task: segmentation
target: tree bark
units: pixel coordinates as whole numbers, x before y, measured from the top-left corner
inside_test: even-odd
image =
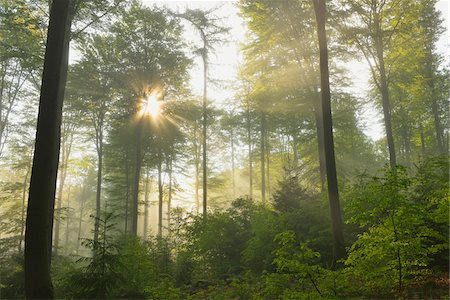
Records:
[[[343,232],[337,180],[334,148],[331,107],[331,96],[329,82],[328,53],[325,26],[326,20],[326,7],[325,0],[313,0],[314,7],[317,23],[317,30],[319,43],[320,57],[321,90],[322,102],[322,113],[323,129],[325,160],[327,178],[328,192],[330,207],[332,225],[333,241],[333,249],[334,263],[339,259],[343,259],[346,255],[343,237]]]
[[[320,177],[321,191],[323,192],[325,191],[326,177],[326,171],[325,154],[324,150],[325,148],[324,144],[323,129],[323,116],[321,105],[321,100],[318,96],[316,101],[314,101],[314,114],[316,126],[316,132],[318,149],[319,159],[319,171]],[[321,95],[320,94],[317,88],[317,96]]]
[[[383,38],[381,30],[381,26],[379,18],[379,14],[375,11],[373,11],[374,17],[374,25],[376,29],[375,44],[376,57],[378,61],[380,79],[379,80],[379,89],[381,94],[383,111],[386,134],[387,142],[388,146],[390,166],[394,168],[397,164],[393,133],[392,130],[391,112],[389,91],[388,84],[385,67],[384,55],[383,42]]]
[[[161,152],[159,152],[158,157],[158,207],[158,236],[161,237],[162,235],[162,220],[163,212],[162,214],[163,202],[163,193],[162,172],[162,157]]]
[[[247,105],[247,113],[246,111],[247,119],[247,129],[248,149],[249,169],[249,196],[251,200],[253,197],[253,175],[252,156],[252,146],[251,129],[250,110],[248,102]]]
[[[102,180],[103,158],[103,118],[100,118],[96,131],[96,139],[97,161],[97,175],[96,198],[96,214],[94,226],[94,247],[96,247],[98,243],[99,229],[99,225],[101,205],[101,194]]]
[[[69,235],[70,213],[69,213],[66,220],[65,240],[64,246],[65,248],[65,253],[68,254],[68,249]],[[70,209],[70,186],[69,186],[67,198],[67,208]]]
[[[266,185],[265,181],[266,177],[265,172],[265,138],[266,132],[265,134],[266,128],[266,116],[264,112],[261,112],[261,124],[260,135],[261,133],[260,140],[260,151],[261,177],[261,198],[263,203],[265,203],[266,199]]]
[[[141,118],[136,125],[136,145],[135,168],[134,180],[133,191],[133,196],[132,219],[132,231],[133,235],[137,236],[138,222],[138,218],[139,196],[139,187],[140,175],[142,160],[142,135],[143,119]]]
[[[144,198],[145,205],[144,212],[144,229],[143,231],[144,235],[144,239],[147,240],[148,236],[148,230],[149,206],[149,202],[150,186],[150,182],[149,169],[147,166],[145,183]]]
[[[167,228],[170,234],[170,221],[171,217],[170,215],[171,211],[172,193],[172,162],[173,160],[171,155],[170,154],[168,161],[168,181],[169,179],[168,188],[168,192],[167,215]]]
[[[71,21],[71,7],[72,1],[68,0],[52,1],[50,13],[46,51],[45,55],[37,127],[34,157],[30,184],[25,237],[25,294],[28,299],[53,299],[53,288],[50,273],[53,223],[56,182],[59,156],[62,110],[68,63],[69,40]]]
[[[233,195],[233,199],[237,198],[236,197],[236,187],[235,168],[235,158],[234,139],[234,133],[232,128],[230,131],[231,156],[232,170],[232,183]]]
[[[194,127],[194,142],[193,147],[194,145],[194,153],[195,173],[195,194],[196,208],[196,212],[198,215],[200,209],[199,192],[199,169],[200,159],[199,148],[197,142],[198,142],[197,138],[198,128],[197,122],[195,122]]]
[[[202,138],[203,148],[202,146],[203,152],[202,154],[203,158],[203,217],[206,218],[207,212],[207,110],[207,66],[207,46],[206,37],[203,31],[204,30],[200,30],[202,36],[203,42],[203,56],[202,54],[203,62],[203,73],[204,77],[203,90],[203,98],[202,109],[203,119],[202,117],[203,125],[202,130],[203,130],[202,134],[203,140]]]

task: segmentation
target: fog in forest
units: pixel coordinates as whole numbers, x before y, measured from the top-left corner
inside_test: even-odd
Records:
[[[449,288],[449,119],[450,77],[449,0],[299,0],[177,1],[119,0],[0,0],[0,299],[447,299]]]

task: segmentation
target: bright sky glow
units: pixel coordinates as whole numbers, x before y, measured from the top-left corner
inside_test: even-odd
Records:
[[[154,118],[158,117],[161,111],[161,102],[156,98],[158,97],[154,94],[150,94],[146,99],[146,101],[142,107],[142,113],[145,115],[149,115]]]

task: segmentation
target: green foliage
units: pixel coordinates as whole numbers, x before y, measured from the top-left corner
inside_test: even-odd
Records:
[[[308,201],[311,197],[301,185],[297,177],[295,176],[290,176],[279,182],[278,188],[273,196],[273,200],[274,208],[278,211],[282,212],[286,212],[299,209],[301,206],[301,201]]]
[[[70,273],[68,282],[71,287],[70,295],[75,298],[104,299],[115,295],[115,291],[125,280],[124,274],[121,271],[121,263],[118,244],[111,235],[110,230],[114,229],[115,225],[112,221],[113,217],[112,213],[107,213],[104,218],[98,219],[99,223],[99,237],[97,243],[92,239],[86,239],[83,243],[85,247],[89,248],[92,252],[92,256],[79,258],[77,262],[81,264],[81,267]]]
[[[423,281],[423,277],[432,275],[429,267],[433,260],[445,254],[448,248],[448,237],[447,233],[448,219],[443,218],[442,209],[446,209],[448,218],[448,186],[446,193],[441,189],[437,188],[437,192],[428,191],[438,197],[430,196],[422,189],[430,183],[425,177],[430,178],[437,187],[448,185],[443,170],[447,164],[436,164],[437,161],[429,161],[419,167],[417,175],[413,177],[408,176],[405,168],[387,169],[383,177],[362,177],[360,182],[351,188],[346,196],[350,201],[347,206],[350,217],[349,222],[357,223],[364,231],[358,235],[358,239],[352,246],[348,257],[345,263],[347,267],[346,274],[350,281],[349,285],[361,289],[359,293],[375,295],[389,295],[397,291],[401,294],[406,286]]]

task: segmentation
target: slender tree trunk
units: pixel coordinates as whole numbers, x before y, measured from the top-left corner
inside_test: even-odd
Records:
[[[296,135],[294,133],[293,138],[293,145],[292,143],[293,151],[293,157],[294,167],[297,168],[299,164],[299,158],[297,146],[298,146],[298,139]]]
[[[260,135],[261,133],[260,140],[260,150],[261,176],[261,198],[263,203],[265,203],[266,199],[266,185],[265,178],[266,180],[265,169],[265,138],[266,132],[265,134],[266,128],[266,116],[264,112],[261,112],[261,124]]]
[[[330,207],[332,225],[333,241],[333,250],[334,262],[345,257],[346,255],[343,237],[343,232],[337,180],[335,160],[332,125],[331,102],[331,98],[329,82],[328,57],[328,53],[325,26],[326,22],[326,4],[325,0],[313,0],[314,7],[317,23],[317,30],[319,43],[320,57],[321,88],[322,102],[322,114],[325,157],[325,162],[327,174],[327,178],[328,192]]]
[[[125,216],[124,233],[127,234],[128,232],[129,211],[129,204],[130,184],[130,180],[129,176],[130,168],[128,161],[128,157],[126,157],[125,160],[125,166],[126,184],[126,188],[125,207]]]
[[[267,194],[270,199],[271,192],[270,185],[270,151],[269,144],[267,140],[267,135],[266,137],[266,151],[267,171]]]
[[[386,135],[389,153],[390,166],[394,168],[397,164],[393,133],[392,130],[390,100],[389,91],[385,67],[384,55],[383,40],[381,29],[381,26],[379,18],[379,15],[375,10],[374,15],[374,25],[377,30],[375,40],[375,47],[376,55],[378,62],[380,79],[379,77],[379,87],[381,95]]]
[[[149,205],[150,183],[149,169],[147,166],[146,175],[145,185],[144,200],[145,204],[144,215],[144,239],[148,240],[147,239],[148,237],[148,230],[149,224],[148,226],[149,210]]]
[[[79,216],[77,240],[76,251],[77,255],[79,253],[79,249],[81,240],[81,238],[82,222],[84,210],[85,200],[84,193],[85,195],[86,188],[84,184],[80,205],[80,214]],[[86,182],[85,183],[86,185]]]
[[[56,197],[57,205],[56,215],[54,229],[55,230],[54,235],[54,241],[53,252],[55,256],[58,255],[59,245],[59,237],[61,213],[62,205],[63,189],[65,181],[66,160],[64,148],[65,148],[65,143],[64,141],[62,142],[61,161],[59,173],[59,177],[58,196]]]
[[[421,148],[422,156],[425,157],[426,155],[425,141],[424,136],[423,128],[421,122],[419,125],[420,140],[421,144]]]
[[[171,211],[172,193],[172,162],[173,160],[171,155],[168,160],[168,177],[169,183],[168,190],[168,194],[167,213],[167,227],[170,234],[170,221],[171,217],[170,215]]]
[[[233,199],[237,198],[236,197],[236,186],[235,167],[235,158],[234,139],[234,133],[232,128],[230,131],[230,135],[231,153],[232,173],[232,183],[233,195]]]
[[[24,238],[25,222],[25,204],[27,192],[27,187],[28,179],[31,167],[30,163],[29,165],[28,163],[27,169],[23,183],[22,191],[22,195],[21,214],[21,230],[19,242],[18,247],[18,252],[21,253],[22,251],[22,243]]]
[[[52,231],[54,215],[54,205],[60,142],[60,131],[65,84],[67,76],[67,72],[71,18],[71,0],[61,0],[52,2],[50,13],[50,18],[48,30],[46,51],[44,61],[43,75],[39,108],[33,166],[31,175],[25,234],[25,291],[27,299],[53,299],[53,288],[50,273],[52,241]]]
[[[199,156],[200,156],[199,152],[199,148],[197,143],[198,139],[198,126],[196,122],[195,121],[194,128],[194,142],[193,147],[194,145],[194,153],[195,173],[195,193],[196,209],[196,213],[198,214],[200,209],[199,192],[199,167],[200,161]]]
[[[68,248],[69,234],[69,230],[70,218],[71,214],[69,213],[67,216],[66,222],[65,239],[64,248],[65,246],[65,253],[68,254]],[[67,208],[70,209],[70,186],[69,186],[67,194]]]
[[[248,149],[249,169],[249,196],[251,200],[253,197],[253,175],[252,156],[252,143],[251,132],[251,128],[250,111],[248,103],[247,105],[247,114],[246,112],[247,118],[247,129]]]
[[[202,137],[203,137],[202,141],[203,145],[203,186],[203,217],[206,218],[207,212],[207,66],[207,50],[206,37],[203,31],[201,29],[201,33],[204,45],[203,46],[203,50],[204,52],[202,56],[203,60],[203,73],[204,77],[203,90],[203,105],[202,109],[203,119],[203,126],[202,128],[203,132]]]
[[[317,101],[314,101],[314,112],[316,127],[317,143],[318,147],[319,161],[319,169],[320,177],[321,191],[323,192],[325,191],[326,175],[325,152],[324,153],[325,145],[324,147],[323,126],[323,119],[322,114],[321,101],[320,97],[317,97]],[[317,96],[321,95],[317,89]]]
[[[436,101],[433,97],[432,104],[432,112],[434,120],[434,124],[435,128],[438,151],[440,154],[445,153],[444,146],[441,122],[440,121],[438,106]]]
[[[136,145],[135,168],[134,181],[133,190],[132,225],[132,232],[134,236],[137,236],[138,223],[139,193],[139,187],[140,175],[142,160],[142,135],[143,119],[141,118],[136,125]]]
[[[161,152],[159,152],[158,159],[158,200],[159,198],[158,205],[158,236],[161,237],[162,235],[162,226],[163,210],[162,212],[163,204],[163,193],[162,172],[162,157]]]
[[[102,125],[103,127],[103,122],[102,119],[99,123],[96,135],[97,141],[96,140],[97,156],[97,175],[96,198],[96,216],[94,226],[94,247],[95,249],[98,243],[99,229],[99,225],[101,206],[101,198],[102,180],[103,158],[103,130]]]

